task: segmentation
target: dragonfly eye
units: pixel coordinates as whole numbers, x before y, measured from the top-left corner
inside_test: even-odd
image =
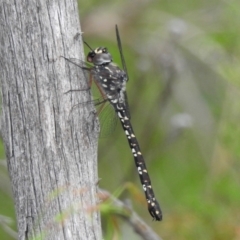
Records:
[[[107,48],[103,47],[99,47],[97,48],[93,51],[89,52],[87,57],[87,61],[94,64],[94,65],[98,65],[107,64],[111,62],[112,62],[112,57],[110,53],[108,52]]]
[[[89,57],[93,58],[93,57],[97,54],[93,51],[89,53]]]
[[[94,51],[92,51],[88,53],[87,60],[89,62],[93,62],[93,60],[96,54]]]

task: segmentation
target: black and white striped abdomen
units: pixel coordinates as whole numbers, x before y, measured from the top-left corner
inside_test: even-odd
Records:
[[[161,221],[162,219],[162,213],[159,204],[155,198],[155,196],[151,185],[151,181],[148,173],[147,170],[144,159],[141,152],[138,142],[135,135],[129,118],[125,109],[124,104],[118,103],[114,104],[113,105],[117,113],[126,136],[127,136],[128,142],[134,157],[135,163],[141,182],[146,198],[148,206],[149,213],[150,213],[154,220]]]

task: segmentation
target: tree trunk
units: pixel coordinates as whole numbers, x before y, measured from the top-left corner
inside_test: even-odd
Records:
[[[89,122],[92,110],[83,105],[72,109],[77,103],[90,101],[90,95],[88,91],[65,93],[71,89],[86,89],[87,81],[83,74],[81,69],[65,61],[61,56],[83,59],[82,39],[78,14],[77,2],[73,0],[53,0],[49,1],[39,0],[25,1],[3,0],[0,4],[0,60],[1,68],[2,110],[1,129],[6,151],[9,172],[11,180],[17,216],[18,232],[19,239],[75,239],[101,239],[101,233],[100,218],[97,209],[97,132],[93,130],[95,125],[94,118]]]

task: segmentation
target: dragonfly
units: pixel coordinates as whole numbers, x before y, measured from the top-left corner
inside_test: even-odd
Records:
[[[84,66],[84,69],[90,71],[90,86],[93,79],[96,84],[103,98],[103,102],[107,102],[107,101],[111,104],[120,120],[123,129],[126,136],[132,153],[134,158],[135,163],[139,176],[145,195],[148,207],[148,210],[153,219],[153,220],[160,221],[162,220],[162,212],[159,204],[155,197],[155,195],[151,183],[150,177],[148,173],[144,158],[141,152],[139,144],[136,137],[131,123],[130,116],[127,99],[126,88],[126,84],[129,78],[125,61],[123,54],[122,46],[119,32],[117,24],[115,27],[117,42],[122,64],[123,70],[121,69],[114,63],[111,55],[106,47],[97,47],[96,49],[92,49],[86,42],[84,42],[88,47],[91,51],[87,54],[87,60],[92,66],[88,68]]]

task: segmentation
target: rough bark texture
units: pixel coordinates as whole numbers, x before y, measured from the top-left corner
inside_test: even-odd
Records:
[[[84,104],[71,111],[73,106],[80,102],[89,101],[90,95],[88,91],[65,93],[70,89],[81,89],[86,88],[87,84],[81,69],[67,62],[59,56],[71,57],[82,59],[82,43],[77,4],[76,0],[53,0],[49,1],[39,0],[23,1],[17,0],[3,0],[0,4],[0,55],[2,102],[2,110],[1,129],[6,151],[9,173],[11,179],[17,217],[19,239],[51,239],[85,239],[101,239],[101,231],[99,214],[96,207],[97,203],[97,134],[94,130],[94,120],[89,121],[90,111]]]

